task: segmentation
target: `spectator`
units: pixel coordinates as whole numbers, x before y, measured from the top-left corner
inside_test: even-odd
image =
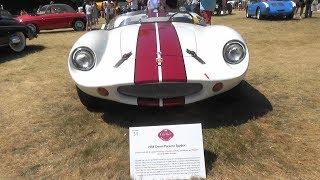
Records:
[[[300,14],[298,18],[299,19],[301,19],[301,15],[302,16],[305,5],[305,4],[304,0],[297,0],[296,5],[295,15],[296,17],[299,9],[300,7]]]
[[[311,4],[312,6],[312,0],[306,0],[305,2],[306,6],[305,13],[305,18],[312,17]]]
[[[242,0],[239,0],[238,5],[238,9],[239,11],[243,10],[243,4]]]
[[[138,9],[141,10],[145,10],[147,5],[147,1],[145,0],[138,0]]]
[[[159,8],[160,2],[160,0],[148,0],[147,5],[148,10],[153,10]]]
[[[121,9],[118,3],[118,1],[115,1],[114,15],[116,16],[121,14]]]
[[[88,0],[85,6],[86,19],[87,21],[86,27],[86,31],[89,31],[87,30],[91,31],[92,29],[92,19],[93,9],[92,2],[91,4]]]
[[[138,9],[138,0],[132,0],[130,3],[130,10],[133,11],[137,11]]]
[[[50,4],[54,4],[54,1],[52,0],[50,2]]]
[[[103,1],[103,5],[105,16],[105,20],[107,25],[110,19],[110,13],[111,9],[110,11],[111,5],[111,1],[109,0],[105,1]]]
[[[312,3],[311,7],[311,11],[317,11],[318,0],[314,0]]]
[[[204,19],[206,23],[207,24],[211,24],[211,18],[215,9],[216,5],[216,0],[200,0],[200,11],[201,15]]]
[[[199,7],[199,1],[197,0],[192,0],[191,3],[191,12],[193,12],[199,14],[199,10],[200,12]]]
[[[161,1],[162,1],[164,6],[169,9],[173,10],[177,8],[178,7],[178,3],[177,0],[162,0],[164,1],[160,0]]]
[[[184,8],[185,6],[186,10],[191,12],[191,6],[192,0],[186,0],[184,3]]]
[[[96,2],[92,1],[91,5],[92,7],[92,22],[95,29],[96,27],[97,24],[98,26],[98,21],[99,11],[98,11]]]

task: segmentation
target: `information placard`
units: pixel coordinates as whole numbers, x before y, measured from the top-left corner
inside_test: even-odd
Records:
[[[206,178],[203,144],[202,129],[201,124],[185,124],[181,125],[154,126],[142,127],[129,127],[130,149],[130,175],[132,179],[179,179],[202,178]]]

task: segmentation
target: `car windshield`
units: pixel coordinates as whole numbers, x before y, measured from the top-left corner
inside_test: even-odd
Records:
[[[166,22],[178,22],[194,24],[198,25],[205,26],[205,24],[204,20],[200,16],[195,13],[183,12],[169,12],[164,16],[157,17],[156,12],[153,17],[149,17],[146,13],[145,11],[136,11],[138,12],[133,12],[124,14],[116,17],[112,19],[106,27],[105,30],[110,30],[119,27],[135,24],[145,23]]]

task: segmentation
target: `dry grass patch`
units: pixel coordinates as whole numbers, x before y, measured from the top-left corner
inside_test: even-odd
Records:
[[[180,109],[164,110],[137,110],[124,106],[120,108],[108,108],[101,112],[90,112],[83,107],[77,97],[75,88],[67,69],[67,57],[72,44],[84,33],[70,31],[41,33],[37,39],[28,42],[29,46],[25,53],[15,55],[0,50],[0,172],[0,177],[59,177],[63,176],[102,177],[109,179],[127,179],[129,175],[128,126],[137,125],[186,123],[202,122],[204,126],[204,143],[206,151],[207,174],[209,179],[231,178],[304,178],[317,179],[320,175],[320,124],[319,120],[320,114],[319,76],[320,72],[320,44],[319,40],[320,14],[316,13],[314,18],[288,21],[246,19],[242,11],[233,15],[213,18],[214,23],[230,26],[241,33],[249,45],[251,60],[246,82],[241,85],[240,91],[231,93]]]

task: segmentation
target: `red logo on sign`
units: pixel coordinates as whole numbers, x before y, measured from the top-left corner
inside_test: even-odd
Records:
[[[162,131],[158,133],[158,137],[164,141],[168,141],[175,135],[168,129],[163,129]]]

